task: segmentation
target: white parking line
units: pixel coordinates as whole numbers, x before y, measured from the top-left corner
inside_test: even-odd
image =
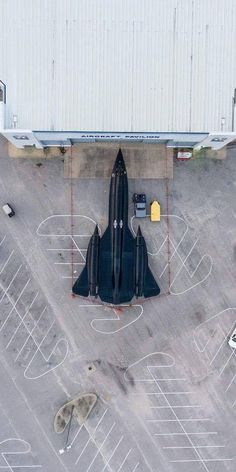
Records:
[[[116,451],[118,448],[124,437],[123,435],[122,435],[115,447],[111,455],[108,460],[107,460],[105,465],[101,471],[102,472],[104,472],[107,467],[109,464]]]
[[[102,443],[97,450],[95,455],[89,466],[86,471],[87,472],[91,469],[91,467],[95,460],[98,455],[102,449],[105,443],[111,432],[116,424],[116,422],[114,422],[108,432],[105,438]],[[108,467],[110,467],[109,464],[108,465],[107,463]]]
[[[95,434],[98,428],[106,414],[108,410],[109,409],[106,409],[101,417],[94,430],[92,434],[91,435],[87,429],[85,430],[87,430],[89,434],[89,438],[86,443],[80,454],[76,460],[75,462],[76,466],[88,445],[90,441],[94,438],[94,434]]]
[[[233,383],[236,377],[236,374],[235,374],[232,379],[225,391],[225,394],[227,392]]]
[[[53,326],[55,322],[55,319],[51,324],[47,331],[45,335],[39,344],[38,345],[34,339],[35,338],[32,338],[37,348],[31,359],[24,372],[24,377],[28,379],[36,379],[40,378],[49,372],[51,372],[57,368],[64,362],[68,355],[69,351],[69,346],[67,340],[63,338],[58,339],[58,340],[47,358],[42,352],[41,347],[44,342]],[[66,347],[66,351],[64,356],[62,360],[53,367],[50,367],[48,370],[41,374],[37,376],[31,377],[27,375],[26,374],[29,368],[39,351],[45,362],[48,362],[56,350],[60,342],[64,342],[64,343]]]
[[[6,290],[3,289],[3,287],[1,287],[4,293],[3,294],[0,300],[0,304],[1,303],[5,295],[7,295],[7,293],[10,287],[17,276],[22,267],[22,264],[21,264],[13,277]]]
[[[213,432],[209,431],[204,431],[206,432],[186,432],[168,433],[154,433],[155,436],[169,436],[182,435],[186,436],[199,435],[216,435],[219,433],[214,431]],[[192,446],[193,448],[195,447],[193,446]]]
[[[182,221],[185,224],[186,228],[180,240],[177,245],[169,237],[169,241],[174,250],[170,256],[168,263],[164,267],[164,268],[159,276],[161,278],[163,275],[175,254],[177,255],[181,262],[181,266],[174,278],[170,286],[170,290],[172,295],[180,295],[185,293],[198,285],[203,282],[210,276],[212,269],[213,265],[213,261],[210,255],[204,254],[201,258],[194,271],[191,274],[186,264],[186,262],[197,243],[198,238],[194,243],[190,251],[187,255],[184,260],[182,258],[178,250],[181,244],[185,238],[189,230],[189,226],[183,218],[177,215],[164,215],[163,213],[162,217],[175,218]],[[210,262],[210,268],[207,274],[203,279],[182,292],[172,292],[171,289],[176,279],[183,268],[184,267],[191,280],[196,273],[202,261],[207,258],[208,258]],[[157,256],[168,239],[167,235],[163,242],[158,250],[154,253],[148,252],[149,255],[153,256]],[[130,221],[131,225],[131,230],[135,236],[135,232],[133,226],[133,221],[136,216],[133,216]]]
[[[189,418],[185,419],[181,418],[182,419],[179,418],[175,419],[144,419],[148,422],[156,422],[154,423],[161,422],[198,422],[207,421],[211,421],[211,419],[207,418]]]
[[[38,325],[38,324],[41,319],[47,308],[47,306],[45,306],[40,315],[37,321],[36,320],[34,327],[29,332],[28,327],[26,328],[28,333],[28,335],[25,341],[17,355],[15,359],[15,363],[24,348],[30,338],[32,338],[32,339],[35,344],[32,334],[34,330],[35,330]],[[22,320],[23,322],[23,319]]]
[[[209,472],[209,470],[206,465],[203,458],[202,457],[199,452],[194,446],[194,444],[190,436],[186,430],[182,423],[178,417],[175,411],[172,407],[167,397],[165,396],[166,403],[169,405],[170,409],[172,412],[179,425],[189,442],[193,448],[196,454],[203,466],[206,471],[207,472]],[[155,378],[152,373],[149,366],[147,366],[147,368],[149,372],[150,375],[155,379]],[[161,388],[157,381],[156,382],[157,388],[162,392]]]
[[[82,251],[80,251],[80,249],[76,242],[75,241],[74,237],[71,236],[71,239],[74,245],[77,249],[83,260],[85,263],[85,257],[82,253]]]
[[[232,348],[232,351],[223,367],[220,372],[219,374],[219,378],[223,373],[224,371],[232,357],[236,356],[235,355],[235,353]]]
[[[212,448],[225,448],[225,445],[210,445],[196,446],[196,444],[194,447],[197,449],[207,448],[205,449]],[[163,449],[193,449],[193,446],[166,446],[167,447],[163,447]]]
[[[177,392],[173,392],[164,391],[160,392],[149,392],[151,393],[145,392],[146,395],[188,395],[196,393],[194,392],[189,391]],[[140,393],[132,393],[135,395],[140,395]]]
[[[135,472],[137,469],[140,463],[138,462],[133,469],[132,472]]]
[[[12,471],[13,472],[15,471],[12,469],[19,468],[40,468],[43,466],[41,465],[13,465],[12,467],[9,465],[5,465],[7,466],[0,466],[0,469],[7,469]],[[9,455],[13,454],[14,453],[9,453]]]
[[[199,408],[203,408],[199,405],[172,405],[172,408]],[[150,406],[150,409],[169,409],[169,406],[167,405],[163,406]]]
[[[71,265],[71,262],[54,262],[54,265]],[[73,266],[76,265],[84,265],[84,262],[73,262]]]
[[[24,321],[24,320],[28,314],[34,303],[39,293],[40,292],[37,292],[34,298],[28,308],[23,316],[22,320]],[[18,331],[22,323],[22,321],[21,320],[15,331],[11,337],[9,341],[6,346],[6,350],[8,348]]]
[[[112,310],[116,316],[112,318],[111,317],[107,318],[96,318],[91,321],[90,324],[93,330],[102,334],[108,335],[117,333],[118,332],[126,328],[136,322],[136,321],[140,319],[143,314],[143,309],[142,305],[138,304],[134,304],[136,305],[132,305],[132,308],[139,308],[140,312],[138,316],[134,319],[119,328],[116,329],[111,331],[111,330],[107,331],[101,330],[95,327],[94,328],[94,323],[99,323],[109,321],[107,322],[116,321],[118,322],[122,320],[121,319],[117,311],[117,310],[118,309],[112,308]],[[104,306],[102,305],[97,305],[91,304],[93,305],[79,305],[79,307],[85,307],[83,306],[90,307],[95,307],[100,306],[104,308]],[[120,307],[125,308],[130,307],[130,305],[123,305]]]
[[[16,306],[22,295],[30,280],[29,278],[28,280],[25,286],[24,286],[17,299],[14,303],[13,305],[12,302],[7,293],[6,294],[6,295],[12,306],[12,307],[6,318],[3,323],[0,329],[0,333],[8,320],[11,314],[15,309],[16,311]]]
[[[46,248],[46,251],[54,251],[61,252],[65,251],[72,252],[77,252],[79,251],[75,248]],[[81,249],[80,247],[80,251],[85,252],[87,252],[87,249],[83,248],[85,249]]]
[[[184,460],[179,459],[181,460],[172,460],[169,462],[176,463],[181,463],[198,462],[202,462],[202,460],[200,459],[188,459]],[[220,459],[204,459],[204,463],[207,462],[217,462],[231,461],[234,459],[232,458],[224,458]],[[209,470],[208,467],[207,470]]]
[[[2,245],[6,237],[6,235],[4,235],[4,236],[0,243],[0,247]]]
[[[216,358],[218,354],[222,348],[223,346],[224,348],[227,339],[232,329],[231,327],[229,331],[225,336],[225,334],[222,329],[220,325],[218,325],[218,329],[220,329],[223,335],[223,340],[210,362],[209,365],[213,365],[212,364]]]
[[[159,378],[155,380],[159,381],[186,381],[189,379],[183,378]],[[143,380],[143,382],[151,382],[156,383],[151,379],[145,379],[147,380]]]
[[[17,438],[9,438],[4,440],[0,442],[0,449],[2,449],[1,446],[5,444],[12,443],[12,447],[14,447],[14,443],[18,443],[21,444],[26,447],[25,450],[15,451],[14,449],[12,450],[1,451],[0,454],[1,455],[4,462],[5,462],[6,466],[0,466],[0,468],[6,468],[12,472],[14,472],[15,467],[16,468],[40,468],[43,466],[34,464],[30,465],[10,465],[9,460],[10,456],[19,456],[25,455],[31,452],[31,444],[26,441],[22,439],[15,437]]]
[[[0,272],[1,275],[4,270],[9,261],[12,256],[14,252],[14,251],[13,249],[5,263]]]
[[[120,472],[128,457],[132,450],[132,448],[130,449],[129,450],[121,464],[118,470],[116,471],[119,472]]]
[[[196,245],[198,241],[198,238],[193,245],[189,252],[185,258],[183,264],[177,272],[172,281],[170,285],[170,290],[171,294],[176,295],[180,295],[185,293],[202,283],[210,276],[212,269],[213,265],[213,261],[210,255],[204,254],[201,258],[195,269],[191,274],[187,271],[190,278],[191,279],[193,278],[198,268],[202,262],[206,257],[209,258],[210,262],[210,268],[206,276],[200,281],[194,284],[190,287],[180,292],[176,293],[177,292],[172,292],[171,288],[173,285],[176,279],[180,273],[187,260],[191,254]]]

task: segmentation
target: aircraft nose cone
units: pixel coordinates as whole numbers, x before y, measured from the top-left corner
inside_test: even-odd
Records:
[[[113,169],[113,173],[118,173],[116,172],[122,173],[126,173],[126,169],[125,164],[123,157],[123,155],[121,149],[119,149]]]
[[[138,226],[137,235],[137,237],[141,237],[142,235],[142,234],[140,226]]]

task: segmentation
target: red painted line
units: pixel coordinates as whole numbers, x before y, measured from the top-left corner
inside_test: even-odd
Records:
[[[168,168],[168,164],[167,149],[165,149],[165,157],[166,171],[165,186],[166,206],[166,212],[167,218],[166,216],[167,224],[167,255],[168,273],[168,293],[170,294],[171,279],[170,262],[170,231],[169,212],[169,187]]]
[[[74,212],[73,203],[73,152],[72,145],[71,143],[70,154],[70,204],[71,224],[71,274],[72,288],[74,284],[74,246],[73,240],[74,228],[74,221],[73,216]]]

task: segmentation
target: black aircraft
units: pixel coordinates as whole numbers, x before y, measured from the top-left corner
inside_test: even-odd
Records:
[[[85,266],[74,285],[72,290],[75,294],[86,297],[91,296],[99,297],[104,302],[115,305],[130,302],[134,295],[138,297],[144,296],[145,298],[159,295],[160,290],[148,266],[148,257],[146,243],[139,226],[136,237],[133,236],[128,226],[128,184],[126,168],[121,150],[119,150],[112,172],[110,184],[109,207],[109,223],[107,228],[102,237],[100,237],[97,225],[88,246]]]

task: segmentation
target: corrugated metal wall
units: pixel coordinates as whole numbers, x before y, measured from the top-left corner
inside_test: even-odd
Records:
[[[219,131],[221,127],[221,118],[225,117],[224,131],[231,131],[233,90],[236,86],[236,0],[0,0],[0,79],[7,84],[8,127],[11,123],[13,114],[18,115],[18,128],[69,130],[170,131]]]

